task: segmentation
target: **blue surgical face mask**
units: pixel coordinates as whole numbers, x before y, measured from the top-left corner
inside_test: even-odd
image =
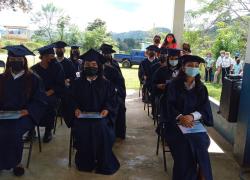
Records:
[[[169,64],[174,67],[178,64],[178,60],[169,60]]]
[[[185,67],[185,72],[187,76],[194,77],[199,74],[199,68],[187,67]]]

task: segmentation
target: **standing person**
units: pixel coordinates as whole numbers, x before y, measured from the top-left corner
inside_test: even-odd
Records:
[[[182,48],[182,55],[191,55],[191,48],[189,43],[183,43]]]
[[[168,48],[177,48],[177,44],[174,34],[170,33],[168,34],[167,34],[161,47]]]
[[[199,73],[199,64],[205,62],[202,58],[192,55],[186,55],[182,57],[182,67],[178,76],[178,77],[171,82],[168,87],[167,98],[167,105],[165,108],[167,115],[165,137],[171,151],[172,156],[174,160],[173,175],[173,180],[195,180],[200,179],[213,180],[212,172],[208,150],[210,144],[210,140],[202,124],[209,126],[213,126],[213,118],[208,96],[208,92],[206,87],[201,81]],[[200,126],[199,131],[191,133],[187,133],[181,129],[192,131],[194,126]]]
[[[0,170],[8,170],[13,168],[13,172],[15,176],[22,176],[25,172],[25,171],[21,163],[22,159],[23,147],[23,141],[22,136],[28,131],[34,128],[35,125],[39,123],[40,120],[43,115],[46,105],[45,98],[46,98],[44,90],[41,82],[37,76],[28,69],[28,65],[27,60],[25,56],[30,55],[35,56],[32,52],[23,45],[18,45],[14,46],[7,46],[1,49],[6,49],[8,53],[6,68],[3,74],[0,74],[0,112],[5,111],[17,111],[19,116],[12,119],[7,119],[5,120],[0,118]]]
[[[156,47],[160,48],[161,42],[161,37],[159,35],[155,35],[153,39],[153,45],[158,46]]]
[[[233,71],[232,69],[234,75],[238,75],[242,76],[243,74],[243,66],[239,57],[234,57],[236,58],[236,62],[233,67]]]
[[[221,59],[221,62],[219,64],[221,68],[222,74],[222,83],[224,82],[224,78],[228,76],[229,75],[231,70],[232,70],[233,66],[235,63],[235,62],[230,56],[230,52],[225,52],[225,57]]]
[[[105,44],[103,44],[100,48],[105,61],[104,66],[104,77],[110,81],[115,88],[117,96],[118,113],[116,118],[115,125],[116,138],[121,138],[123,141],[126,137],[126,108],[125,104],[126,94],[126,89],[124,77],[123,78],[122,74],[117,67],[116,64],[112,58],[112,53],[116,52],[112,49],[112,46]]]
[[[43,142],[46,143],[50,142],[52,139],[52,131],[54,128],[56,112],[56,109],[60,98],[61,99],[64,95],[65,90],[64,79],[64,74],[63,69],[60,63],[59,64],[55,58],[55,53],[53,47],[55,46],[51,45],[48,45],[37,49],[40,55],[39,57],[41,61],[30,68],[41,78],[45,87],[46,94],[47,98],[46,99],[48,104],[45,115],[43,116],[39,125],[39,126],[44,127],[45,127],[45,131],[43,139]],[[33,132],[35,132],[34,129]],[[30,136],[32,135],[31,133]]]
[[[80,72],[81,71],[81,67],[82,61],[83,60],[79,59],[80,53],[80,49],[79,51],[80,46],[76,45],[73,45],[72,47],[71,45],[70,56],[69,60],[73,63],[74,67],[74,70],[75,68],[76,72]]]
[[[57,61],[62,65],[65,75],[65,86],[68,87],[70,86],[70,82],[73,81],[76,77],[76,71],[77,71],[74,66],[72,62],[64,56],[65,51],[65,47],[68,46],[65,42],[61,41],[58,41],[54,43],[54,45],[56,56]]]
[[[204,60],[205,60],[205,65],[204,63],[205,71],[205,81],[208,82],[206,81],[212,82],[212,78],[213,74],[211,73],[213,73],[214,61],[212,58],[212,56],[211,52],[208,52]]]
[[[214,75],[214,81],[212,82],[217,83],[218,83],[218,78],[221,72],[221,66],[220,66],[223,59],[224,59],[225,55],[225,51],[223,50],[220,51],[220,56],[218,58],[216,62],[216,71]]]
[[[83,64],[84,71],[82,76],[74,81],[71,88],[71,95],[69,98],[70,109],[72,110],[72,121],[73,119],[72,127],[76,150],[75,161],[77,169],[81,171],[92,172],[94,169],[96,173],[109,175],[114,173],[119,169],[120,165],[112,150],[115,139],[114,128],[114,121],[113,116],[116,112],[115,90],[108,80],[103,78],[102,69],[103,57],[99,53],[92,49],[91,49],[84,54],[80,56],[84,63]],[[102,118],[100,119],[79,119],[80,115],[89,112],[94,112],[99,114]]]

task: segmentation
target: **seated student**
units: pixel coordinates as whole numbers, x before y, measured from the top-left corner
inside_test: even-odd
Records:
[[[199,64],[204,63],[204,59],[193,55],[184,55],[182,58],[182,67],[178,76],[168,85],[168,91],[167,106],[165,110],[167,113],[165,137],[171,151],[174,160],[173,175],[173,180],[193,180],[202,179],[211,180],[213,179],[208,150],[210,144],[210,140],[206,132],[202,131],[194,133],[183,133],[180,127],[185,127],[190,130],[195,124],[203,123],[208,126],[213,126],[213,118],[209,101],[207,88],[201,81],[199,73]]]
[[[46,143],[50,142],[52,139],[52,131],[54,127],[56,113],[56,109],[58,105],[59,98],[63,97],[65,85],[64,84],[64,73],[61,64],[56,61],[54,52],[53,45],[48,45],[37,49],[40,55],[41,62],[38,63],[31,67],[32,70],[40,77],[44,84],[47,98],[46,97],[47,101],[48,104],[46,112],[39,125],[43,127],[44,126],[45,127],[45,131],[43,139],[43,142]]]
[[[76,45],[72,45],[74,46],[71,46],[70,54],[70,58],[69,59],[72,63],[76,72],[74,73],[79,72],[81,71],[81,67],[82,61],[79,57],[80,55],[80,49],[79,51],[80,46]]]
[[[19,111],[21,117],[15,117],[19,119],[7,119],[5,120],[0,118],[0,170],[8,170],[13,168],[14,175],[18,176],[22,176],[25,172],[23,167],[21,164],[23,149],[23,140],[22,138],[25,133],[33,128],[35,124],[38,124],[42,116],[46,106],[46,97],[41,82],[38,77],[34,74],[28,69],[27,60],[25,57],[27,55],[35,55],[28,49],[22,45],[18,45],[14,46],[7,46],[2,49],[8,50],[8,54],[6,66],[6,69],[3,74],[0,74],[0,111]]]
[[[71,96],[69,99],[70,105],[69,109],[73,109],[71,115],[74,116],[73,121],[71,124],[75,143],[74,145],[77,151],[75,157],[75,162],[78,170],[90,172],[94,171],[97,173],[109,175],[114,173],[119,169],[120,165],[112,151],[112,147],[115,140],[114,127],[114,115],[116,112],[116,107],[115,90],[112,88],[111,83],[103,78],[102,71],[103,56],[93,49],[91,49],[81,56],[84,62],[83,67],[84,68],[82,77],[73,81]],[[97,112],[103,119],[79,119],[80,113]]]
[[[112,53],[116,52],[112,49],[112,46],[105,44],[103,44],[100,48],[104,57],[105,62],[103,68],[104,66],[104,77],[110,81],[113,86],[114,86],[117,93],[117,115],[115,123],[115,127],[116,137],[122,139],[123,141],[126,137],[126,108],[125,104],[126,94],[126,90],[124,77],[123,77],[121,72],[112,58]]]
[[[65,79],[65,85],[66,87],[70,86],[71,82],[72,81],[76,78],[76,74],[77,70],[71,61],[64,56],[65,51],[65,47],[68,46],[65,42],[61,41],[56,41],[58,42],[53,43],[54,45],[56,56],[57,61],[62,65],[64,73]]]

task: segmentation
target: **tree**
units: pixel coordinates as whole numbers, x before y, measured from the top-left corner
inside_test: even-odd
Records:
[[[106,30],[106,22],[101,20],[101,19],[98,18],[96,19],[92,22],[88,23],[87,30],[88,31],[92,31],[97,28],[102,27],[104,27]]]
[[[24,11],[30,11],[31,9],[31,5],[32,5],[30,1],[31,0],[1,0],[0,3],[0,11],[4,9],[6,9],[10,8],[14,11],[17,11],[15,10],[20,9]]]
[[[83,31],[82,33],[77,25],[70,25],[70,26],[67,33],[66,32],[66,36],[65,38],[67,43],[71,44],[69,45],[74,45],[81,44],[81,43],[83,40]]]
[[[68,25],[69,27],[70,21],[70,17],[68,16],[62,16],[58,19],[57,26],[57,30],[59,38],[57,39],[62,40],[64,40],[64,37],[67,30]]]
[[[97,49],[102,45],[100,44],[105,43],[113,45],[116,50],[117,43],[112,39],[112,38],[111,34],[107,32],[106,26],[106,22],[101,20],[102,19],[97,19],[93,21],[95,22],[90,22],[88,26],[86,31],[84,33],[83,37],[84,37],[81,44],[83,45],[85,51],[91,48]]]
[[[51,43],[56,39],[56,35],[55,31],[56,27],[56,24],[58,24],[58,20],[61,16],[62,18],[62,10],[55,7],[53,3],[48,3],[50,4],[42,5],[41,10],[32,16],[31,21],[38,26],[38,31],[41,33],[38,33],[44,35],[43,38],[46,41]]]

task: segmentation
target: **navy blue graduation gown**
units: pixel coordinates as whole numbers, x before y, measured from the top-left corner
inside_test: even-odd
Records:
[[[15,111],[24,109],[28,109],[29,115],[27,116],[19,118],[21,119],[4,120],[0,120],[0,170],[6,169],[10,169],[16,167],[21,162],[22,158],[23,146],[23,142],[22,137],[24,133],[33,128],[35,124],[38,124],[42,117],[46,108],[46,97],[44,89],[42,84],[38,77],[31,73],[28,76],[24,75],[14,80],[14,78],[10,75],[6,80],[3,75],[4,74],[0,75],[0,79],[1,87],[3,84],[3,91],[1,91],[0,104],[0,111]],[[25,93],[28,86],[32,88],[28,91],[30,91],[29,96]]]
[[[70,59],[64,58],[64,60],[59,63],[62,65],[65,75],[65,79],[70,79],[70,81],[73,81],[76,77],[77,68],[76,70],[72,62],[73,61],[68,60]]]
[[[211,109],[208,97],[208,93],[206,87],[202,84],[196,84],[195,88],[190,90],[186,90],[182,79],[178,78],[170,83],[168,87],[167,102],[167,106],[165,110],[167,113],[167,120],[165,126],[165,137],[171,151],[174,161],[173,176],[173,180],[197,180],[197,165],[199,166],[206,180],[212,180],[212,173],[209,156],[208,149],[210,142],[209,138],[207,133],[201,133],[189,134],[183,135],[176,124],[177,123],[176,118],[179,114],[187,115],[193,112],[198,111],[202,116],[202,121],[205,125],[209,126],[213,126],[213,118]]]
[[[41,126],[48,127],[46,128],[52,129],[54,128],[54,124],[56,112],[56,109],[58,105],[59,99],[62,98],[65,93],[64,74],[63,68],[62,67],[58,62],[54,60],[49,65],[47,69],[43,68],[39,63],[35,65],[31,68],[42,80],[45,87],[45,91],[52,90],[54,90],[55,93],[51,96],[47,96],[46,100],[48,104],[47,108],[46,113],[42,119],[40,125]]]
[[[115,127],[116,137],[118,137],[124,139],[126,136],[126,108],[125,104],[126,92],[125,81],[122,75],[117,69],[110,65],[105,65],[104,68],[104,74],[105,78],[107,78],[115,88],[117,92],[117,102],[118,106],[117,111],[117,115],[115,123]]]
[[[77,152],[75,157],[75,161],[77,168],[81,171],[89,171],[96,170],[97,173],[106,174],[113,174],[119,169],[120,165],[117,159],[113,153],[112,148],[115,138],[114,130],[113,127],[115,122],[113,118],[116,111],[116,106],[115,91],[108,80],[103,79],[102,77],[98,77],[95,81],[89,82],[84,76],[74,81],[75,82],[72,84],[71,107],[68,108],[72,110],[72,119],[74,119],[73,128],[73,133],[75,140],[75,145]],[[83,112],[100,112],[105,109],[109,111],[108,117],[103,119],[95,119],[89,120],[79,119],[73,118],[74,112],[77,107]]]
[[[78,72],[82,71],[81,70],[81,64],[79,60],[68,59],[72,62],[72,63],[74,67],[75,73]]]

